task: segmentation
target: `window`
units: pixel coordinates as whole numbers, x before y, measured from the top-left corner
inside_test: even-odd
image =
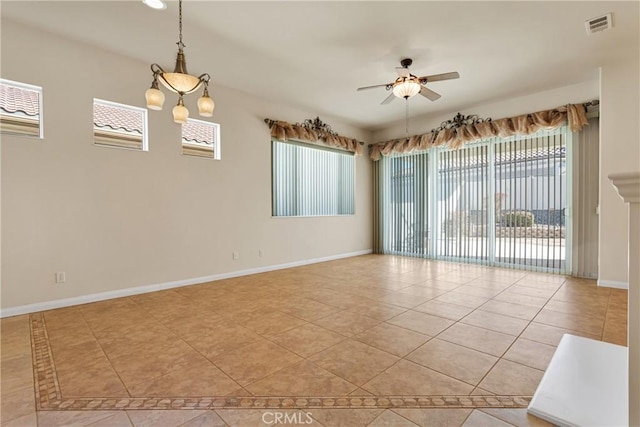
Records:
[[[94,145],[115,148],[123,148],[144,151],[148,151],[147,132],[147,113],[146,109],[116,103],[97,99],[94,99],[93,113],[94,129]]]
[[[571,145],[568,131],[564,127],[551,131],[541,131],[533,135],[505,138],[494,138],[459,148],[435,147],[427,151],[386,156],[375,166],[380,190],[379,220],[381,225],[377,241],[384,253],[396,254],[562,273],[570,272],[570,228],[566,213],[571,201],[570,186],[568,182],[570,159],[568,155]]]
[[[192,119],[188,119],[186,124],[182,124],[182,154],[190,156],[210,158],[220,160],[220,141],[219,124]]]
[[[42,88],[35,86],[3,79],[0,79],[0,131],[5,134],[11,134],[43,138],[42,123]]]
[[[272,141],[272,210],[273,216],[311,216],[354,215],[355,175],[355,157],[353,153],[291,142]]]

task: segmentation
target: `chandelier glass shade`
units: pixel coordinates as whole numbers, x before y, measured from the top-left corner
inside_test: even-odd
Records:
[[[407,99],[416,95],[420,92],[421,86],[418,79],[414,75],[410,75],[407,77],[399,77],[393,85],[393,93],[396,97],[401,98]]]
[[[183,95],[192,93],[202,86],[204,86],[203,94],[198,100],[199,115],[206,117],[212,117],[215,105],[208,92],[208,85],[211,80],[210,75],[206,73],[196,76],[188,74],[184,49],[185,46],[182,41],[182,0],[179,0],[179,32],[178,51],[173,72],[165,72],[161,66],[155,63],[151,65],[151,70],[153,74],[153,80],[151,86],[145,93],[147,108],[154,110],[161,110],[163,106],[165,98],[163,93],[159,88],[158,82],[171,91],[179,95],[179,99],[177,104],[173,109],[173,118],[176,123],[185,124],[190,112],[184,105]]]

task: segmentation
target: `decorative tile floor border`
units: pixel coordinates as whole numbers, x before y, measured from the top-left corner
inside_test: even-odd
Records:
[[[474,395],[452,396],[437,395],[421,396],[340,396],[304,397],[224,396],[144,398],[63,398],[58,381],[43,313],[30,314],[30,327],[37,410],[143,410],[180,409],[191,410],[214,409],[328,409],[421,408],[526,408],[531,400],[531,396],[478,396]]]

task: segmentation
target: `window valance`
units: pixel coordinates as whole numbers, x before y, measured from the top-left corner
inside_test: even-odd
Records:
[[[360,155],[363,151],[363,143],[355,139],[339,135],[332,130],[330,126],[324,123],[318,117],[315,119],[308,119],[302,124],[298,123],[292,124],[285,121],[279,121],[268,119],[264,119],[265,123],[269,126],[271,133],[271,137],[281,141],[286,141],[290,139],[306,142],[321,142],[329,146],[340,148]]]
[[[543,129],[554,129],[568,123],[572,131],[578,131],[588,124],[585,104],[569,104],[558,108],[513,117],[494,120],[490,119],[477,119],[476,115],[474,120],[465,120],[465,117],[459,114],[452,120],[445,122],[438,128],[424,134],[377,143],[370,146],[370,158],[375,161],[379,160],[382,155],[389,155],[393,153],[403,153],[415,150],[424,150],[432,147],[446,144],[453,148],[457,148],[465,144],[492,137],[506,137],[531,134]],[[456,120],[459,116],[461,120]]]

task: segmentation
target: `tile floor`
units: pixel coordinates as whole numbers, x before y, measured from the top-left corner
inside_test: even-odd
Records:
[[[626,291],[597,287],[593,281],[544,274],[391,256],[369,255],[84,305],[2,319],[1,425],[6,426],[132,426],[238,426],[290,424],[329,426],[428,426],[547,425],[543,421],[527,415],[525,408],[564,332],[626,345]]]

